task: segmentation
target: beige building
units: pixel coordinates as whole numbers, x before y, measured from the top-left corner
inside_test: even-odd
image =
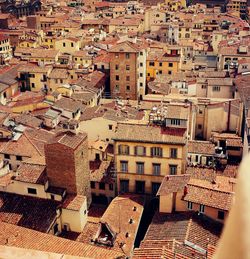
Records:
[[[10,41],[9,37],[3,34],[1,34],[0,37],[0,55],[1,59],[2,59],[4,60],[0,60],[0,65],[1,63],[2,62],[8,60],[12,57],[12,51],[10,43]]]
[[[217,176],[214,181],[211,182],[207,180],[191,178],[191,176],[186,174],[184,175],[166,176],[163,181],[157,195],[161,196],[160,197],[160,204],[159,211],[163,213],[169,213],[192,210],[198,212],[216,220],[223,222],[227,217],[231,206],[233,201],[234,191],[234,187],[236,182],[234,178],[230,178],[223,176]]]
[[[127,192],[143,194],[156,194],[161,182],[165,175],[179,175],[185,172],[186,162],[186,129],[173,127],[169,127],[163,128],[155,126],[130,124],[118,124],[117,129],[117,133],[114,139],[115,141],[114,149],[115,155],[115,162],[117,174],[118,193],[129,193]]]

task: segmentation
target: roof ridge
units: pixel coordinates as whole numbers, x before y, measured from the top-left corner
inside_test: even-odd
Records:
[[[215,189],[204,186],[197,185],[188,183],[187,185],[194,186],[194,187],[198,187],[209,190],[216,191],[222,193],[233,194],[236,192],[224,191]]]
[[[44,156],[43,155],[32,141],[31,138],[30,140],[25,130],[23,133],[23,134],[30,143],[36,150],[39,154],[40,156]]]
[[[192,222],[192,218],[190,218],[188,223],[187,230],[185,238],[185,240],[188,240],[189,234],[191,227]]]

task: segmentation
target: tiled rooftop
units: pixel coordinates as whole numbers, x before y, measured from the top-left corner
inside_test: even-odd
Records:
[[[41,199],[34,197],[23,196],[15,194],[0,192],[0,222],[4,222],[24,227],[32,229],[43,232],[47,232],[49,229],[56,216],[56,210],[58,203],[54,201],[45,199]]]
[[[185,145],[186,142],[185,137],[185,130],[179,129],[169,129],[171,128],[161,129],[160,127],[154,126],[144,125],[128,124],[124,124],[120,123],[119,125],[118,123],[117,131],[116,135],[114,139],[118,141],[146,142],[161,143],[176,144]]]
[[[0,234],[0,244],[9,246],[20,247],[27,249],[32,249],[37,250],[68,255],[99,259],[100,258],[116,258],[123,255],[123,253],[94,246],[79,242],[77,242],[58,237],[50,234],[46,234],[22,227],[0,222],[1,233]]]

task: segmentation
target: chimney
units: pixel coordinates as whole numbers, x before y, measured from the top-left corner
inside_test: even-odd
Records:
[[[184,196],[183,194],[184,198],[188,193],[188,189],[186,184],[184,187]]]

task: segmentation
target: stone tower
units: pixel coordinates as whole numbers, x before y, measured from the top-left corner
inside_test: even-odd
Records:
[[[68,131],[64,131],[57,134],[50,142],[45,145],[45,155],[47,171],[47,175],[49,180],[49,185],[51,186],[65,188],[67,191],[67,193],[73,194],[77,194],[86,195],[88,202],[88,206],[90,203],[90,175],[88,153],[88,145],[87,134],[76,134],[72,132]]]

